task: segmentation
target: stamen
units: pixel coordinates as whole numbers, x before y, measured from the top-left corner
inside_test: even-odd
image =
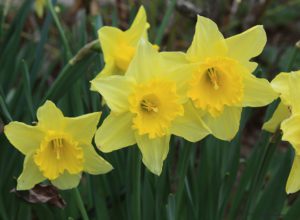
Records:
[[[219,88],[218,81],[217,70],[216,72],[215,68],[208,68],[207,71],[208,77],[209,75],[210,80],[213,85],[215,90],[218,90]]]
[[[53,139],[49,142],[51,143],[52,149],[55,153],[56,154],[56,158],[59,159],[61,158],[61,149],[63,146],[63,139],[61,138],[57,138]]]
[[[157,113],[158,111],[158,107],[148,100],[145,99],[141,101],[140,105],[142,109],[147,111],[148,112],[153,112]]]

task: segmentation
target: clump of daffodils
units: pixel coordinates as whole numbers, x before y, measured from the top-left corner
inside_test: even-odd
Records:
[[[104,26],[97,32],[103,53],[105,65],[101,71],[91,82],[91,89],[101,94],[111,112],[97,129],[100,113],[92,113],[73,118],[65,117],[52,101],[47,101],[37,112],[38,123],[34,127],[18,122],[12,122],[5,126],[5,133],[10,142],[25,155],[23,172],[18,179],[18,190],[30,189],[36,184],[47,179],[54,185],[61,189],[75,188],[79,183],[82,172],[93,174],[104,174],[111,170],[112,166],[97,154],[91,143],[94,136],[97,148],[103,152],[107,153],[136,144],[141,152],[144,165],[154,174],[160,175],[169,151],[170,138],[173,134],[194,143],[211,134],[220,139],[230,141],[238,132],[243,107],[255,107],[268,105],[280,95],[282,101],[275,113],[273,119],[265,124],[265,128],[274,131],[283,120],[281,127],[284,132],[283,139],[290,141],[298,153],[300,130],[297,126],[300,121],[300,105],[292,103],[299,103],[299,98],[294,97],[295,89],[300,86],[299,73],[289,74],[281,74],[270,84],[266,79],[254,77],[253,72],[258,64],[250,60],[261,53],[266,43],[266,34],[262,26],[256,26],[240,34],[227,38],[223,36],[214,22],[207,18],[198,16],[193,40],[186,53],[178,52],[159,52],[156,45],[150,43],[147,36],[148,24],[145,9],[141,6],[130,28],[125,31],[112,27]],[[294,192],[300,188],[300,182],[293,177],[297,175],[300,158],[296,156],[288,184],[287,192]],[[37,14],[42,14],[41,6],[45,1],[36,1]]]

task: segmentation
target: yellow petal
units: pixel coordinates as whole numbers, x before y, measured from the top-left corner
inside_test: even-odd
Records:
[[[283,140],[287,141],[291,143],[295,149],[297,153],[300,152],[300,115],[292,115],[291,117],[285,120],[281,123],[281,128],[283,132],[282,140]]]
[[[179,117],[172,123],[171,132],[171,133],[184,138],[189,141],[194,142],[198,141],[202,139],[210,133],[211,133],[210,129],[207,126],[202,120],[201,118],[201,114],[195,109],[191,102],[188,102],[188,103],[184,105],[184,116],[180,117]]]
[[[264,29],[262,25],[257,25],[247,30],[240,34],[230,37],[225,40],[228,47],[228,56],[229,56],[237,60],[242,64],[247,67],[250,71],[251,73],[256,68],[257,64],[252,62],[249,62],[250,59],[259,55],[262,51],[266,43],[267,39],[267,37]]]
[[[215,137],[220,139],[229,141],[233,139],[237,133],[239,129],[241,114],[242,108],[240,107],[225,107],[223,113],[217,117],[213,117],[208,114],[203,117],[203,120],[210,129]]]
[[[290,105],[290,91],[288,86],[289,84],[289,79],[290,75],[291,74],[282,72],[282,73],[279,74],[272,80],[271,85],[275,91],[279,93],[282,101],[285,105]]]
[[[66,171],[56,179],[51,181],[52,184],[56,187],[61,190],[65,190],[75,188],[78,186],[81,178],[81,173],[77,174],[70,174]]]
[[[17,190],[28,190],[32,188],[37,184],[45,180],[46,179],[36,165],[33,160],[33,156],[32,154],[25,157],[25,159],[22,174],[18,177],[17,184]]]
[[[216,24],[211,20],[207,18],[200,16],[198,16],[197,21],[196,28],[193,40],[191,45],[187,52],[187,57],[190,61],[194,62],[201,61],[208,57],[213,56],[222,56],[226,55],[227,51],[227,47],[224,38],[222,34],[219,30]]]
[[[182,52],[161,52],[158,54],[162,57],[163,61],[162,63],[165,69],[168,69],[168,71],[173,71],[173,69],[177,69],[177,68],[182,66],[183,65],[189,64],[189,62],[186,58],[186,54]]]
[[[52,101],[47,100],[37,111],[38,125],[39,126],[44,129],[47,130],[58,130],[63,128],[63,114],[56,106]]]
[[[189,87],[189,82],[191,78],[193,73],[199,68],[199,64],[195,64],[191,63],[193,64],[181,65],[182,66],[177,65],[177,68],[172,68],[171,64],[170,66],[165,65],[165,69],[164,76],[160,76],[169,79],[167,80],[175,81],[176,83],[176,89],[177,93],[180,97],[181,103],[185,103],[188,99],[186,95],[187,92]]]
[[[286,191],[288,194],[297,192],[300,188],[300,157],[299,155],[295,155],[293,164],[287,181],[286,187]]]
[[[289,83],[290,93],[290,101],[292,109],[293,114],[299,114],[300,112],[300,76],[300,71],[296,72],[291,72],[290,75]]]
[[[71,134],[76,141],[87,144],[90,144],[95,133],[97,128],[97,125],[99,121],[101,114],[101,112],[97,112],[93,113],[82,115],[78,117],[66,117],[64,118],[65,122],[65,132]]]
[[[135,46],[141,38],[141,37],[145,37],[147,40],[147,30],[150,26],[147,22],[147,18],[145,10],[143,6],[141,6],[131,26],[125,33],[127,40],[131,45]]]
[[[272,87],[269,82],[265,79],[261,78],[257,78],[253,75],[249,73],[247,73],[243,75],[244,81],[244,91],[243,106],[247,106],[254,107],[263,106],[268,104],[275,100],[278,96],[278,93],[274,91]]]
[[[160,61],[160,57],[158,52],[147,40],[143,39],[141,39],[137,47],[137,50],[135,55],[130,64],[126,73],[126,76],[133,77],[138,82],[143,82],[148,80],[162,73]]]
[[[110,109],[115,112],[123,112],[128,110],[128,98],[129,94],[133,91],[133,87],[134,81],[126,77],[120,76],[112,76],[104,78],[100,78],[91,82],[93,87],[102,95]]]
[[[289,108],[281,102],[280,102],[274,113],[270,119],[263,125],[263,129],[269,132],[274,133],[279,127],[282,121],[288,118],[290,115],[291,114]]]
[[[105,64],[106,63],[111,59],[114,57],[115,53],[119,52],[118,51],[118,44],[125,43],[124,32],[117,28],[113,27],[103,26],[105,27],[100,28],[98,32],[98,36],[101,46],[101,47],[104,57]]]
[[[88,173],[93,175],[104,174],[112,170],[113,169],[112,165],[105,160],[99,155],[96,152],[93,146],[91,145],[86,145],[82,147],[84,154],[84,171],[86,171]]]
[[[97,131],[95,137],[95,141],[97,146],[101,151],[105,152],[109,152],[126,147],[132,145],[136,143],[132,128],[132,117],[133,117],[131,113],[125,113],[118,115],[113,114],[115,113],[111,113],[104,121],[103,123]]]
[[[136,138],[138,146],[142,154],[143,158],[143,162],[148,169],[153,173],[157,175],[160,175],[162,170],[164,160],[166,159],[169,149],[170,135],[168,135],[158,138],[153,139],[149,139],[147,135],[139,136],[141,135],[136,135]]]
[[[103,69],[101,71],[91,82],[91,91],[97,91],[95,87],[93,86],[93,82],[103,77],[107,77],[113,75],[122,75],[124,74],[120,69],[116,68],[116,67],[113,60],[109,59],[110,60],[106,62]]]
[[[6,136],[12,145],[18,149],[21,152],[26,155],[36,150],[40,145],[42,138],[43,140],[44,134],[43,132],[39,127],[35,126],[29,126],[23,123],[19,122],[12,122],[10,123],[4,127],[4,132]]]
[[[45,0],[35,0],[34,7],[35,11],[37,14],[40,19],[43,15],[44,13],[44,8],[46,4]]]

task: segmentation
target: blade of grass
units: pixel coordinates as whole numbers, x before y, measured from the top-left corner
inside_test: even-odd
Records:
[[[29,108],[31,116],[31,119],[34,120],[35,118],[35,113],[33,103],[31,91],[30,76],[29,77],[28,67],[25,61],[26,60],[22,60],[22,64],[24,77],[24,82],[23,87],[24,85],[24,91],[28,108]]]
[[[155,44],[160,45],[164,35],[166,29],[169,21],[171,17],[175,7],[177,0],[171,0],[167,8],[167,10],[164,16],[160,26],[158,29],[157,34],[156,32]]]

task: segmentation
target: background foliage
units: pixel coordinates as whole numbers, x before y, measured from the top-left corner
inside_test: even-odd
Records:
[[[16,179],[22,170],[23,156],[9,144],[3,133],[3,125],[12,120],[17,120],[29,123],[36,121],[35,110],[47,99],[52,99],[69,116],[75,116],[85,113],[102,110],[105,117],[108,113],[107,107],[101,107],[101,97],[96,93],[89,91],[89,81],[103,68],[103,58],[98,43],[90,44],[84,51],[77,54],[82,47],[97,38],[97,31],[103,24],[127,28],[141,3],[145,5],[150,23],[150,40],[160,45],[161,50],[186,50],[193,36],[196,14],[199,13],[216,21],[226,36],[236,34],[256,24],[263,24],[268,34],[268,43],[263,53],[257,60],[261,64],[255,74],[272,80],[278,72],[300,69],[300,56],[295,44],[300,38],[300,0],[280,0],[242,1],[235,0],[153,1],[118,0],[114,1],[75,1],[73,5],[67,7],[60,0],[51,13],[48,8],[43,18],[38,18],[32,10],[32,0],[18,1],[16,5],[10,0],[1,0],[0,5],[0,192],[0,219],[6,220],[15,219],[80,219],[81,215],[75,201],[76,194],[71,190],[58,192],[67,204],[64,209],[56,207],[59,202],[55,191],[50,203],[29,203],[24,201],[25,194],[20,195],[10,191],[16,186]],[[289,220],[300,219],[300,199],[298,193],[286,196],[285,185],[292,162],[293,152],[289,144],[280,142],[280,133],[273,135],[261,131],[262,122],[270,117],[277,103],[276,101],[267,108],[244,109],[240,131],[232,142],[225,142],[209,137],[198,143],[189,143],[178,138],[172,138],[170,151],[161,176],[157,177],[147,171],[140,161],[140,154],[135,146],[107,154],[99,153],[116,167],[110,174],[99,176],[84,175],[80,185],[80,190],[90,219],[192,219],[207,220],[230,219],[282,219]],[[73,62],[67,62],[77,53]],[[57,17],[53,17],[54,11],[58,12]]]

